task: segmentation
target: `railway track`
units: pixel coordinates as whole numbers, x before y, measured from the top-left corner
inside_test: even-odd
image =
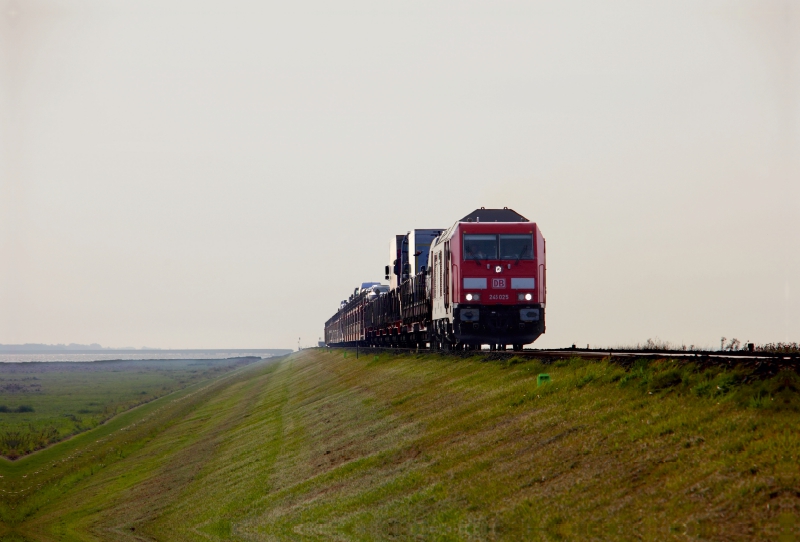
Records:
[[[598,361],[603,360],[610,361],[627,367],[632,365],[638,360],[670,360],[686,364],[692,363],[701,368],[708,367],[739,367],[753,370],[757,375],[770,376],[784,370],[800,371],[800,353],[793,352],[725,351],[645,350],[583,349],[574,347],[558,349],[525,349],[521,351],[485,350],[437,352],[441,354],[464,357],[480,356],[490,360],[500,360],[515,357],[526,357],[540,359],[546,363],[575,358]],[[358,355],[368,355],[380,353],[431,353],[427,349],[374,347],[342,348],[351,351]]]

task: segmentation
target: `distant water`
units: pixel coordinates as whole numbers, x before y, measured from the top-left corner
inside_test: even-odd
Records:
[[[283,354],[274,350],[245,350],[233,349],[231,350],[197,350],[123,351],[71,352],[55,352],[37,353],[33,352],[0,353],[0,363],[5,362],[86,362],[116,360],[196,359],[221,359],[237,357],[247,357],[251,356],[265,358]],[[286,349],[285,354],[291,351]]]

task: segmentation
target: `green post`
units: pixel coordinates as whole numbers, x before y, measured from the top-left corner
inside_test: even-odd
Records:
[[[549,383],[551,381],[550,376],[551,375],[543,373],[537,375],[537,387],[540,386],[545,383]]]

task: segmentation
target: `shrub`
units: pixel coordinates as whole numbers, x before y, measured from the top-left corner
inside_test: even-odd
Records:
[[[683,378],[680,370],[676,368],[672,368],[662,372],[658,373],[651,377],[650,382],[650,388],[653,390],[661,390],[677,386],[683,382]]]
[[[518,364],[525,363],[528,361],[527,359],[519,356],[514,356],[509,359],[505,362],[505,367],[510,367]]]
[[[17,408],[9,407],[6,405],[0,405],[0,413],[20,413],[33,412],[35,411],[33,407],[29,405],[21,405]]]
[[[762,386],[747,400],[746,405],[751,408],[755,408],[760,409],[769,406],[772,401],[772,398],[768,390]]]
[[[756,351],[783,353],[796,353],[800,352],[800,343],[794,342],[778,342],[776,343],[770,343],[755,346]]]
[[[713,388],[711,381],[706,381],[699,384],[692,388],[692,392],[699,397],[705,397],[710,396]]]
[[[624,387],[638,378],[638,375],[633,373],[627,373],[622,376],[618,379],[619,383],[619,387]]]
[[[715,395],[723,395],[729,392],[738,384],[740,379],[739,376],[733,373],[721,373],[717,378],[714,383],[716,384],[716,391]]]

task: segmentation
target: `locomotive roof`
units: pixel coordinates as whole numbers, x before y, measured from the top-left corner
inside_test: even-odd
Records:
[[[508,223],[530,222],[528,219],[511,209],[506,208],[500,209],[491,209],[479,208],[455,223],[447,230],[441,233],[434,241],[434,246],[445,240],[450,238],[454,230],[462,223],[468,222],[485,223],[503,222]]]
[[[499,209],[489,209],[481,208],[474,211],[460,220],[459,222],[529,222],[528,219],[511,209],[507,208]]]

